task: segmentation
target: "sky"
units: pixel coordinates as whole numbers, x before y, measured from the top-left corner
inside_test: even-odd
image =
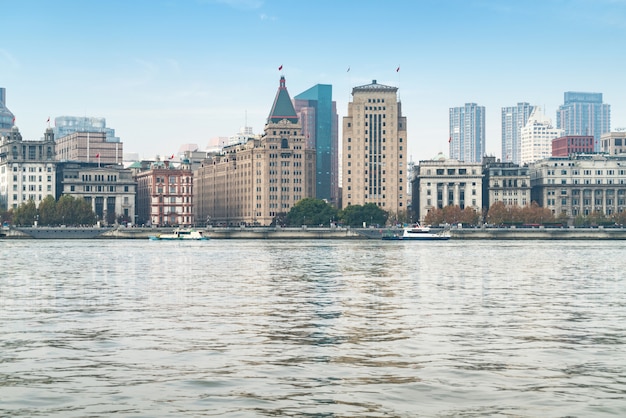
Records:
[[[433,158],[441,151],[448,156],[449,108],[475,103],[486,108],[486,154],[501,156],[501,108],[523,102],[541,106],[556,125],[556,111],[566,91],[600,92],[611,107],[611,129],[626,127],[626,0],[385,0],[335,1],[237,0],[120,0],[94,1],[68,0],[0,0],[0,87],[6,88],[7,107],[12,111],[24,140],[41,139],[49,117],[66,116],[103,117],[124,144],[124,151],[137,153],[143,158],[171,155],[190,142],[204,149],[213,137],[233,135],[245,125],[262,134],[282,74],[291,98],[317,84],[331,84],[340,119],[347,114],[352,88],[373,82],[397,87],[403,114],[407,119],[409,158],[416,162]]]

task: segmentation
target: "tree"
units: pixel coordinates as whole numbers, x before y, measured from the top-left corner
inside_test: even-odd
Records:
[[[498,201],[491,205],[487,213],[486,219],[488,224],[501,225],[510,222],[510,215],[509,211],[504,203],[500,201]]]
[[[330,224],[331,221],[337,218],[337,209],[323,200],[312,198],[306,198],[297,202],[290,210],[286,217],[286,223],[293,226],[306,225],[315,225]]]
[[[443,208],[443,218],[445,223],[452,224],[456,224],[460,222],[461,216],[462,211],[459,205],[448,205]]]
[[[388,213],[373,203],[368,203],[364,205],[351,205],[345,208],[338,213],[338,216],[342,223],[356,227],[361,226],[364,222],[371,225],[373,224],[384,225],[388,218]]]
[[[613,220],[616,224],[621,225],[625,225],[626,223],[626,211],[622,212],[614,213],[613,218]]]
[[[462,224],[473,225],[471,226],[478,225],[478,224],[480,220],[480,214],[475,210],[471,207],[468,206],[463,209],[459,220]]]
[[[37,215],[37,208],[35,203],[33,200],[29,200],[21,204],[15,211],[13,218],[14,224],[19,225],[32,225],[36,219]]]
[[[438,225],[444,222],[443,217],[443,210],[439,208],[434,208],[429,210],[424,219],[424,223],[427,225]]]
[[[58,225],[59,223],[57,219],[56,202],[55,198],[51,195],[48,195],[40,202],[39,207],[39,223],[42,225]]]

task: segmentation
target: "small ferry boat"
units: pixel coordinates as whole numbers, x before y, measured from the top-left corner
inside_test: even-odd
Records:
[[[436,232],[431,230],[429,227],[416,224],[409,227],[404,227],[402,235],[394,233],[383,235],[382,239],[385,240],[446,240],[450,239],[450,234],[449,230],[440,231]]]
[[[170,233],[162,233],[152,236],[150,236],[150,240],[209,240],[209,237],[205,235],[203,231],[199,231],[194,229],[176,229]]]

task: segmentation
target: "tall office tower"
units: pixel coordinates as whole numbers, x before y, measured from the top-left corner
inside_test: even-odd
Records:
[[[533,163],[540,160],[551,157],[552,153],[552,140],[561,137],[563,133],[563,129],[554,128],[551,119],[545,116],[540,107],[536,107],[531,114],[526,124],[521,130],[520,134],[521,150],[521,164]]]
[[[389,218],[392,222],[400,213],[405,214],[407,210],[408,198],[406,179],[408,167],[407,160],[407,132],[406,117],[402,116],[401,103],[396,97],[398,88],[379,84],[374,79],[372,84],[354,87],[352,91],[352,101],[348,103],[348,116],[343,118],[342,171],[342,207],[374,203],[389,213]]]
[[[557,128],[563,129],[566,136],[575,135],[594,135],[594,151],[599,152],[601,148],[600,139],[603,133],[610,132],[610,105],[603,103],[602,93],[570,92],[564,92],[564,104],[560,106],[557,112]]]
[[[120,138],[115,136],[115,130],[111,128],[106,127],[106,118],[71,116],[60,116],[55,118],[54,134],[57,140],[74,133],[79,132],[92,132],[105,133],[105,142],[120,142]]]
[[[0,88],[0,135],[5,133],[9,133],[14,124],[14,116],[10,110],[6,106],[6,92],[5,88]]]
[[[333,204],[337,205],[339,196],[338,159],[338,117],[336,109],[336,102],[332,100],[332,85],[318,84],[294,97],[294,106],[302,126],[303,134],[306,139],[307,148],[316,149],[316,198],[326,200]]]
[[[502,107],[502,153],[501,162],[512,162],[516,164],[520,164],[521,149],[520,136],[521,128],[525,126],[530,115],[535,107],[525,102],[519,102],[516,106]]]
[[[449,150],[450,158],[466,162],[476,162],[480,163],[485,153],[485,106],[479,106],[475,103],[467,103],[462,107],[449,108]]]

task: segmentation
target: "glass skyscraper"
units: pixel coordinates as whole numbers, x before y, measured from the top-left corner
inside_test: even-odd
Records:
[[[594,151],[599,152],[601,147],[600,140],[602,134],[610,132],[610,105],[603,103],[602,93],[572,92],[564,92],[564,104],[558,108],[556,118],[557,128],[564,129],[564,136],[579,135],[594,135]]]
[[[520,164],[521,158],[521,143],[520,134],[521,130],[526,124],[535,107],[525,102],[519,102],[516,106],[502,107],[502,118],[501,122],[502,132],[502,154],[501,158],[502,162],[512,162],[516,164]]]
[[[8,132],[13,127],[14,123],[14,116],[10,110],[6,106],[6,92],[5,88],[0,88],[0,134],[4,132]]]
[[[482,162],[482,158],[485,154],[485,106],[479,106],[475,103],[467,103],[462,107],[450,108],[449,113],[449,150],[450,158],[466,162]]]
[[[294,106],[302,126],[302,132],[306,139],[307,148],[316,149],[316,198],[326,200],[334,204],[338,204],[338,186],[339,182],[338,169],[338,117],[336,109],[336,103],[332,99],[332,85],[318,84],[294,97]]]
[[[93,117],[67,116],[60,116],[55,118],[55,125],[53,129],[55,135],[55,139],[58,140],[76,132],[98,132],[105,133],[106,137],[106,142],[120,142],[120,138],[115,136],[115,130],[111,128],[106,127],[106,122],[105,118]]]

